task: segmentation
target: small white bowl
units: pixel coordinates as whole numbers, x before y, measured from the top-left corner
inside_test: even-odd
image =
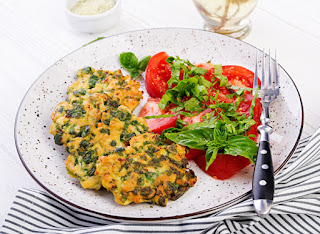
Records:
[[[66,3],[66,9],[65,9],[68,20],[72,27],[79,32],[94,33],[102,32],[115,25],[119,20],[120,13],[121,7],[121,0],[113,0],[115,1],[115,5],[109,10],[105,12],[99,14],[93,15],[81,15],[75,14],[71,12],[71,8],[80,0],[67,0]]]

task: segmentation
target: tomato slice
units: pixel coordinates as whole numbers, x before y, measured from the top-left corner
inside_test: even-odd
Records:
[[[185,156],[186,156],[186,157],[189,161],[192,160],[193,160],[198,157],[202,155],[205,155],[206,151],[202,150],[194,149],[189,148]]]
[[[216,179],[223,180],[227,179],[233,176],[241,170],[250,164],[250,162],[248,159],[241,156],[235,156],[224,154],[218,154],[216,158],[206,171],[206,164],[205,155],[200,156],[196,158],[195,159],[196,164],[205,172],[212,177]]]
[[[179,115],[171,117],[166,118],[150,119],[146,119],[147,124],[151,130],[152,132],[156,133],[161,134],[163,130],[164,130],[171,127],[176,127],[176,123],[178,116]],[[159,109],[158,105],[161,99],[159,98],[149,98],[147,102],[143,107],[139,115],[139,117],[158,115],[170,114],[172,112],[167,112],[163,110]]]
[[[203,122],[202,117],[203,116],[213,111],[212,109],[207,109],[201,112],[197,115],[192,117],[184,117],[181,119],[185,122],[187,122],[187,125],[195,123]]]
[[[157,98],[161,98],[163,95],[168,89],[167,81],[170,79],[171,75],[171,70],[172,70],[170,66],[166,61],[168,57],[167,53],[163,52],[161,52],[157,54],[151,57],[151,58],[146,69],[146,78],[145,82],[147,91],[150,96],[150,97]]]
[[[213,65],[210,61],[209,63],[201,63],[195,66],[208,70],[210,70],[212,68],[214,68],[214,63]]]
[[[229,84],[241,87],[247,87],[251,88],[253,87],[254,77],[254,73],[251,71],[243,67],[234,65],[226,65],[221,67],[223,71],[222,74],[228,78],[228,82]],[[209,81],[214,77],[214,68],[211,68],[205,75],[204,77]],[[261,83],[259,79],[257,84],[261,85]]]

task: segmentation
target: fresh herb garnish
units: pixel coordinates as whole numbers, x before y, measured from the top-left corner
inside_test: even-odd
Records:
[[[99,37],[94,40],[82,46],[85,46],[100,40],[106,38],[104,37]]]
[[[250,112],[248,116],[243,113],[239,113],[238,109],[241,103],[246,100],[245,96],[246,92],[253,92],[253,88],[233,86],[228,83],[228,78],[223,75],[223,70],[222,65],[214,65],[214,76],[211,81],[204,78],[208,70],[194,66],[189,61],[175,57],[168,57],[166,61],[172,68],[171,76],[167,83],[169,88],[163,96],[159,104],[159,108],[165,110],[171,103],[175,105],[170,110],[170,114],[155,116],[147,116],[146,119],[157,118],[166,118],[178,116],[175,128],[169,128],[163,131],[161,135],[161,139],[168,139],[174,142],[193,149],[206,150],[206,169],[208,169],[219,153],[247,157],[253,164],[258,149],[256,143],[248,137],[256,137],[253,135],[246,136],[247,132],[256,123],[253,119],[253,111],[258,91],[259,90],[255,90],[255,94],[250,107]],[[202,116],[202,122],[189,124],[181,119],[181,116],[192,117],[207,109],[211,109],[208,113]],[[224,89],[230,91],[226,97],[231,100],[226,102],[221,102],[219,98],[221,90],[225,96]],[[216,90],[214,87],[220,87]]]
[[[139,61],[137,57],[131,52],[126,52],[121,54],[120,55],[120,62],[121,64],[126,70],[130,71],[130,76],[134,79],[135,79],[139,76],[141,71],[145,71],[151,57],[151,56],[144,57],[144,58]]]
[[[255,142],[250,139],[249,137],[241,135],[237,135],[238,132],[228,128],[226,122],[219,120],[215,123],[214,129],[210,128],[205,128],[176,132],[172,129],[170,129],[170,132],[166,132],[165,135],[167,138],[174,142],[190,148],[202,150],[206,150],[206,163],[207,161],[206,169],[210,168],[209,167],[216,158],[217,154],[220,153],[229,154],[235,156],[242,156],[249,159],[253,164],[255,161],[255,157],[257,153],[258,148]]]

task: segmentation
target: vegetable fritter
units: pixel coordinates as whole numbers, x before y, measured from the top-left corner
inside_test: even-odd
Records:
[[[132,113],[142,97],[142,91],[139,91],[140,83],[134,80],[129,76],[123,76],[120,70],[112,72],[100,70],[96,71],[90,67],[79,70],[77,74],[79,78],[69,87],[67,92],[68,96],[67,100],[57,105],[51,116],[53,122],[50,128],[50,132],[53,136],[56,144],[65,146],[69,154],[68,158],[65,162],[69,175],[78,179],[83,188],[100,190],[101,186],[114,193],[116,202],[125,205],[132,203],[147,202],[164,206],[170,200],[175,200],[188,190],[197,181],[193,171],[187,168],[188,161],[185,157],[185,148],[177,144],[164,144],[156,134],[151,133],[145,119],[137,117]]]
[[[76,137],[84,137],[88,135],[90,127],[95,124],[101,120],[101,116],[103,112],[119,107],[119,101],[112,99],[105,94],[101,93],[96,93],[91,96],[86,96],[81,99],[75,100],[67,102],[62,102],[58,104],[51,116],[53,122],[50,128],[50,133],[54,135],[55,143],[59,145],[66,144],[71,140]]]
[[[139,91],[140,86],[139,82],[135,81],[129,76],[122,76],[121,70],[113,71],[95,70],[91,67],[87,67],[79,70],[77,74],[78,78],[76,82],[69,86],[67,91],[69,102],[80,97],[96,93],[103,93],[107,94],[111,98],[119,100],[120,105],[124,105],[133,111],[139,103],[140,99],[142,99],[142,91]]]
[[[136,117],[127,107],[121,106],[114,110],[109,110],[102,113],[102,117],[100,122],[90,127],[86,136],[74,138],[66,144],[67,150],[70,154],[66,163],[67,170],[71,176],[78,178],[81,184],[85,188],[96,189],[100,189],[101,185],[101,177],[94,174],[99,157],[104,155],[105,156],[117,152],[124,151],[124,147],[127,145],[129,140],[133,137],[149,131],[145,119]]]
[[[195,184],[197,179],[192,170],[187,168],[188,161],[185,157],[185,148],[177,144],[166,145],[160,139],[158,135],[151,133],[147,133],[132,138],[130,141],[130,146],[126,147],[124,151],[114,153],[110,155],[101,157],[96,170],[95,174],[102,176],[102,185],[114,194],[116,202],[123,205],[127,205],[133,202],[136,203],[146,202],[163,206],[170,200],[176,200],[181,196],[191,187]]]

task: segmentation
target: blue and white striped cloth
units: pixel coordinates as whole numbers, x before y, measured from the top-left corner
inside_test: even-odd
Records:
[[[44,233],[162,233],[320,233],[320,129],[311,137],[301,140],[294,154],[284,169],[276,177],[276,187],[274,205],[269,216],[263,220],[257,216],[252,205],[252,198],[247,198],[241,202],[223,211],[204,217],[167,223],[132,223],[116,222],[97,215],[89,214],[69,207],[45,193],[26,189],[19,190],[11,209],[2,227],[2,233],[25,233],[29,232]]]

